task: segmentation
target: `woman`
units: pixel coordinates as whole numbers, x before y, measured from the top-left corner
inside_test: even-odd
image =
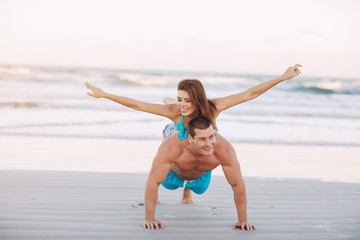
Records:
[[[302,67],[301,65],[297,64],[290,67],[278,78],[262,83],[243,92],[228,96],[211,100],[207,99],[205,91],[200,81],[195,79],[189,79],[181,81],[178,85],[178,89],[177,104],[154,104],[140,101],[133,99],[104,92],[102,89],[92,86],[89,82],[84,83],[86,87],[92,91],[87,95],[97,98],[106,98],[133,109],[166,117],[176,124],[172,126],[170,125],[166,126],[163,132],[164,138],[168,137],[171,134],[174,127],[179,131],[178,136],[180,140],[186,139],[188,135],[187,128],[189,122],[196,117],[201,115],[205,116],[211,120],[216,130],[217,129],[215,120],[222,111],[239,104],[248,101],[257,97],[264,93],[276,85],[283,81],[293,78],[301,73],[298,67]]]

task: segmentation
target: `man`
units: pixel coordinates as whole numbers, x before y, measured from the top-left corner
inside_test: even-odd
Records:
[[[221,165],[225,175],[234,192],[234,199],[237,211],[238,221],[233,226],[233,228],[241,228],[241,230],[256,230],[254,225],[249,224],[247,220],[247,199],[245,185],[236,156],[234,149],[223,137],[215,133],[210,120],[201,116],[190,121],[188,128],[189,135],[188,140],[180,141],[175,134],[174,134],[161,144],[155,157],[145,187],[145,220],[143,224],[143,228],[154,229],[158,229],[163,227],[163,223],[155,219],[155,209],[158,198],[158,189],[160,184],[169,189],[175,189],[179,187],[183,187],[191,194],[190,190],[200,194],[205,192],[210,182],[211,171],[219,165]],[[184,191],[183,201],[193,202],[191,196]]]

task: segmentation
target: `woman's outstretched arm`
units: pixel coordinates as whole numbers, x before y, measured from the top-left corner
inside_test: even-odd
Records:
[[[176,116],[179,111],[177,106],[174,104],[169,105],[159,104],[155,104],[139,101],[134,99],[121,96],[114,95],[106,92],[104,91],[100,88],[94,86],[87,82],[86,81],[85,85],[91,92],[86,93],[90,96],[97,98],[104,98],[108,99],[135,110],[146,112],[166,117],[172,120]]]
[[[257,97],[264,93],[281,82],[292,78],[300,74],[301,73],[298,67],[303,67],[299,64],[290,67],[286,70],[284,74],[277,78],[260,84],[249,89],[243,92],[225,97],[221,98],[213,99],[213,101],[216,106],[218,112],[220,112],[224,110],[244,102],[248,101]]]

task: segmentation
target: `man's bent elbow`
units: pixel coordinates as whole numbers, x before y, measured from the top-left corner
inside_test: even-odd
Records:
[[[244,182],[242,181],[241,183],[237,184],[231,185],[234,192],[236,192],[238,194],[243,195],[241,194],[246,194],[246,187]]]
[[[145,189],[151,189],[158,188],[161,183],[158,182],[154,180],[149,178],[146,182],[145,185]]]

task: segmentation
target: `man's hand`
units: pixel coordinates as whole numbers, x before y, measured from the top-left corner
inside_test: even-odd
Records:
[[[88,89],[92,91],[87,93],[88,95],[93,97],[98,98],[104,97],[105,93],[101,88],[94,87],[94,86],[87,82],[83,84],[88,88]]]
[[[251,224],[250,224],[245,220],[244,220],[234,223],[232,227],[233,227],[233,229],[239,228],[244,231],[245,230],[249,231],[256,230],[255,226]]]
[[[148,219],[150,220],[145,220],[143,224],[143,227],[146,229],[156,229],[163,228],[163,223],[160,222],[160,221],[153,219]]]

